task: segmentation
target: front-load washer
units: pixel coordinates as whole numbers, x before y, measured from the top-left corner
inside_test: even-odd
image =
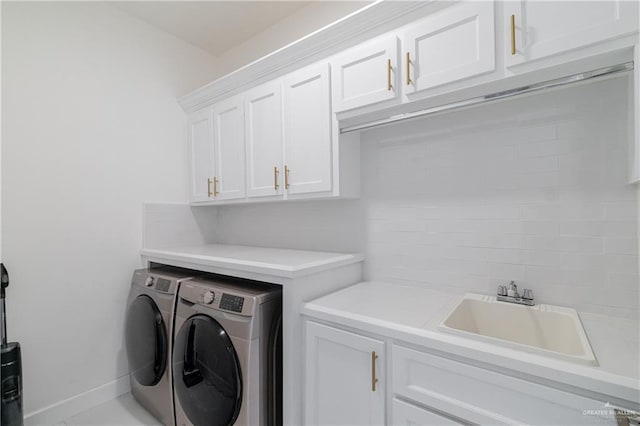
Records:
[[[131,393],[142,406],[165,425],[175,425],[175,419],[173,407],[171,363],[173,313],[175,305],[175,295],[181,282],[191,278],[192,273],[169,267],[134,270],[127,306],[125,322],[125,343],[130,373]]]
[[[206,279],[199,278],[183,283],[179,290],[176,304],[173,359],[174,396],[176,421],[178,426],[195,425],[199,426],[256,425],[273,425],[273,414],[281,403],[281,388],[277,390],[277,379],[281,374],[273,360],[281,353],[281,339],[277,333],[281,312],[281,287],[225,277],[210,277]]]

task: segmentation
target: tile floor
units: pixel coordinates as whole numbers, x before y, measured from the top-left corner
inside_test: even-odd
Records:
[[[68,418],[53,426],[148,426],[161,426],[163,425],[136,402],[129,392],[117,398]]]

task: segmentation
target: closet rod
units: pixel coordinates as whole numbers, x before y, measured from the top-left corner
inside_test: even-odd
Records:
[[[466,107],[474,106],[495,101],[572,84],[603,77],[630,71],[634,69],[634,63],[632,61],[624,63],[581,73],[565,77],[546,81],[469,99],[426,109],[398,115],[361,124],[340,128],[341,134],[384,126],[402,121],[414,119],[437,113],[445,112]]]

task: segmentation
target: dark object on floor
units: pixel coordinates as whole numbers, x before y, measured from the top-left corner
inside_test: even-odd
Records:
[[[0,276],[1,290],[0,299],[1,343],[0,348],[1,370],[0,374],[1,384],[0,399],[1,397],[0,425],[5,426],[23,426],[22,389],[22,379],[21,356],[20,345],[16,342],[7,343],[5,299],[5,290],[9,283],[9,275],[4,265],[0,263]]]

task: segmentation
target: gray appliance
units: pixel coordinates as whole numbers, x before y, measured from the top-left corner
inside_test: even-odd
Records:
[[[180,285],[176,304],[173,359],[174,394],[176,421],[177,425],[267,425],[281,423],[281,371],[281,342],[279,322],[281,318],[281,287],[225,277],[196,278]]]
[[[173,319],[175,299],[180,283],[191,278],[192,274],[169,266],[150,269],[134,270],[127,306],[125,323],[126,349],[130,372],[131,393],[142,406],[165,425],[175,425],[173,405],[171,365],[170,358],[172,349]]]

